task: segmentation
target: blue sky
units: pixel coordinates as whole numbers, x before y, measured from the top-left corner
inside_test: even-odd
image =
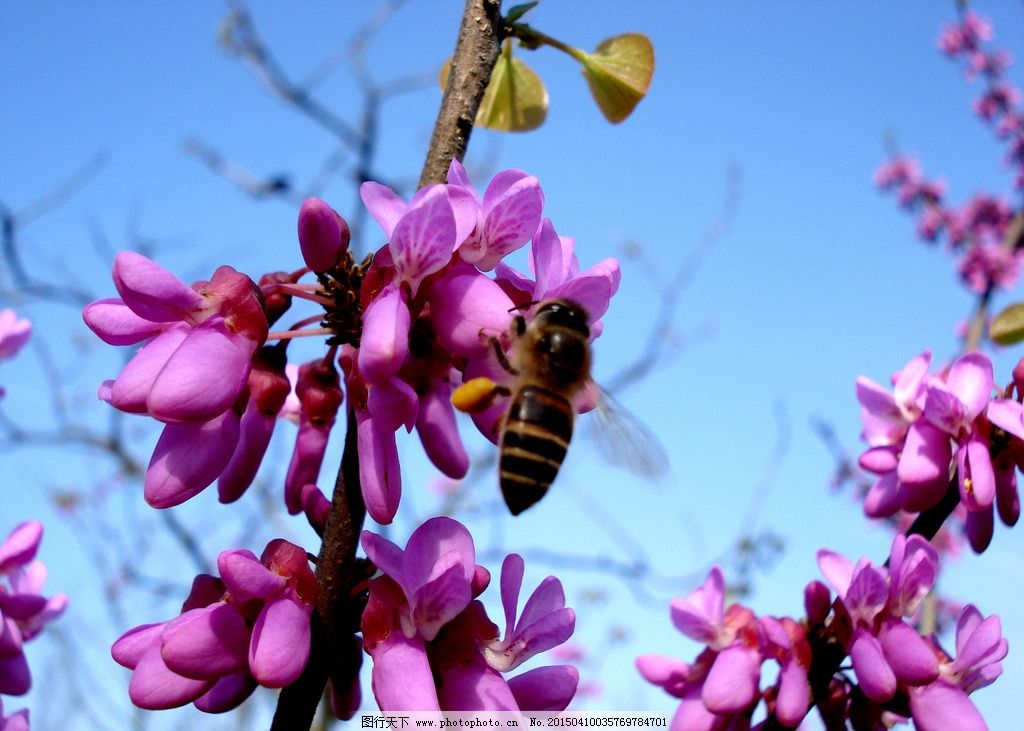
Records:
[[[759,581],[750,605],[758,612],[799,614],[802,586],[817,575],[813,554],[821,546],[881,560],[887,553],[887,533],[869,525],[846,497],[830,495],[831,458],[808,425],[814,416],[830,422],[851,452],[858,451],[859,422],[852,381],[860,373],[881,381],[926,347],[942,360],[956,353],[953,325],[971,310],[971,298],[957,284],[949,256],[915,241],[912,220],[871,186],[888,135],[920,158],[927,174],[946,178],[953,202],[979,191],[1009,192],[1001,147],[969,111],[977,91],[935,48],[939,29],[955,17],[954,3],[633,3],[544,0],[528,19],[548,34],[588,49],[619,31],[643,31],[653,39],[658,63],[650,95],[624,124],[610,127],[593,107],[573,61],[550,50],[523,56],[548,84],[552,100],[547,124],[536,133],[508,136],[477,130],[470,145],[470,168],[519,167],[539,176],[559,233],[575,236],[584,267],[636,241],[646,263],[623,261],[623,284],[595,349],[596,377],[607,381],[637,352],[661,297],[651,280],[676,269],[721,209],[731,166],[741,171],[735,215],[681,299],[673,327],[687,344],[677,357],[620,398],[659,435],[671,455],[674,479],[654,490],[600,464],[592,447],[580,444],[545,504],[515,522],[485,508],[468,517],[483,545],[521,551],[538,547],[628,560],[633,554],[607,527],[617,522],[644,547],[658,576],[683,576],[719,556],[735,538],[779,436],[776,411],[786,413],[788,444],[755,525],[787,535],[786,553]],[[277,201],[254,202],[183,152],[186,138],[198,138],[257,174],[290,174],[301,189],[336,145],[328,134],[266,94],[250,72],[217,46],[216,31],[227,10],[219,4],[37,2],[0,5],[0,199],[16,212],[39,198],[97,153],[106,155],[104,168],[68,202],[21,232],[27,260],[45,277],[83,283],[100,296],[109,294],[110,252],[146,240],[160,262],[186,279],[198,279],[223,262],[251,274],[298,265],[294,208]],[[580,611],[579,639],[597,653],[607,696],[593,707],[671,710],[672,702],[635,680],[630,658],[643,651],[691,657],[695,649],[669,625],[666,600],[691,588],[648,582],[644,596],[601,573],[559,571]],[[53,489],[88,488],[110,475],[83,456],[38,450],[0,456],[10,466],[0,530],[30,516],[48,521],[43,553],[51,568],[50,588],[73,594],[65,627],[96,642],[95,669],[113,636],[100,599],[95,567],[76,524],[56,517],[49,501]],[[1022,533],[998,529],[993,548],[982,557],[964,556],[943,574],[943,590],[1001,616],[1012,647],[1003,680],[974,696],[997,730],[1021,715],[1024,662],[1014,650],[1024,635],[1024,612],[1008,588],[1022,584]],[[287,71],[301,79],[345,43],[364,18],[364,5],[253,3],[255,22]],[[460,4],[419,1],[396,13],[369,49],[369,66],[380,80],[434,70],[452,49]],[[117,369],[116,355],[99,352],[70,309],[38,305],[26,310],[45,334],[79,412],[100,421],[105,413],[91,399],[96,383]],[[384,105],[377,171],[395,180],[417,177],[439,96],[430,86]],[[36,353],[0,365],[6,413],[27,423],[48,423]],[[422,488],[431,475],[412,438],[403,445],[408,500],[395,537],[438,502]],[[997,45],[1024,56],[1024,7],[1009,0],[975,6],[995,24]],[[203,526],[210,554],[236,546],[212,495],[203,495],[181,515]],[[357,124],[356,89],[343,67],[318,87],[319,97]],[[120,517],[146,514],[138,491],[109,488]],[[347,216],[355,198],[348,182],[337,179],[321,194]],[[128,611],[123,629],[169,615],[142,604]],[[472,485],[476,502],[493,507],[493,481]],[[1017,355],[1011,350],[997,359],[997,380],[1004,379]],[[116,697],[124,688],[100,676],[95,693]],[[581,605],[594,587],[604,587],[606,602]],[[28,701],[40,719],[47,713],[39,690]],[[629,642],[607,640],[616,624],[629,630]],[[307,538],[299,525],[265,527]],[[528,564],[535,582],[555,568]],[[139,453],[156,437],[142,429]]]

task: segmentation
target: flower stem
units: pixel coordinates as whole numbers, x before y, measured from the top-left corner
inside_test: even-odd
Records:
[[[311,643],[309,660],[303,673],[295,683],[281,691],[270,731],[310,728],[329,676],[338,685],[352,682],[360,669],[352,664],[353,627],[360,623],[349,600],[349,588],[352,582],[356,549],[365,516],[365,507],[360,490],[355,414],[349,409],[347,421],[344,452],[324,530],[323,542],[316,563],[318,593],[315,610],[311,619]]]

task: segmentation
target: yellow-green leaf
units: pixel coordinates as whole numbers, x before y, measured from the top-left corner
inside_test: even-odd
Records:
[[[510,46],[506,45],[494,68],[476,118],[476,125],[496,130],[517,132],[535,129],[545,121],[548,107],[548,93],[540,77],[511,53]],[[446,85],[450,67],[450,59],[442,69],[440,80],[442,88]]]
[[[595,100],[606,118],[613,123],[621,122],[628,116],[647,93],[653,76],[655,62],[653,45],[646,35],[638,33],[630,33],[606,39],[590,54],[581,53],[578,57],[583,65],[583,72]]]
[[[989,336],[994,341],[1004,345],[1010,345],[1024,340],[1024,303],[1017,303],[1007,307],[995,317],[990,326]]]

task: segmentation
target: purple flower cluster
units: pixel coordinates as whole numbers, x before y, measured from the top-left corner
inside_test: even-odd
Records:
[[[955,469],[961,504],[966,508],[965,527],[971,546],[979,553],[988,546],[994,530],[994,507],[1005,524],[1012,527],[1021,515],[1016,473],[1016,465],[1024,465],[1024,425],[1021,420],[1021,403],[1009,399],[993,398],[993,366],[985,355],[973,352],[960,357],[939,375],[928,374],[931,356],[927,351],[913,359],[892,378],[892,392],[864,376],[857,379],[856,394],[861,406],[862,436],[869,446],[859,459],[861,467],[878,476],[866,496],[864,506],[867,516],[887,517],[901,510],[914,514],[932,507],[942,500]]]
[[[637,668],[645,679],[682,701],[671,722],[674,731],[718,731],[724,729],[750,728],[750,719],[762,698],[780,722],[789,728],[798,726],[808,711],[811,695],[808,673],[811,653],[804,625],[788,618],[758,617],[738,603],[725,608],[725,583],[721,570],[717,566],[712,569],[703,585],[684,599],[674,599],[669,610],[673,624],[683,634],[708,646],[692,664],[663,655],[642,655],[637,660]],[[777,682],[764,689],[760,689],[761,665],[767,661],[776,661],[780,667]]]
[[[1005,163],[1015,170],[1015,186],[1019,189],[1024,189],[1024,114],[1020,108],[1022,97],[1020,91],[1005,79],[1005,72],[1013,59],[1006,50],[987,51],[982,46],[993,37],[990,23],[968,10],[963,15],[959,24],[945,28],[939,38],[940,49],[952,59],[963,58],[966,62],[965,74],[971,79],[981,76],[986,81],[986,90],[975,103],[975,111],[985,122],[995,126],[999,138],[1006,141],[1008,148]]]
[[[563,710],[573,698],[580,676],[571,665],[541,666],[507,679],[505,675],[532,657],[565,642],[573,632],[576,614],[566,604],[560,581],[549,576],[530,595],[517,619],[518,602],[525,564],[517,554],[508,555],[502,566],[500,587],[505,616],[505,632],[501,635],[477,597],[486,589],[491,575],[475,562],[474,542],[466,528],[450,518],[431,518],[413,532],[404,550],[370,531],[363,532],[362,547],[384,574],[370,581],[369,602],[362,617],[363,642],[374,661],[371,688],[382,711]]]
[[[269,543],[260,558],[245,550],[224,551],[218,557],[219,578],[207,574],[197,576],[180,615],[172,620],[133,628],[116,641],[111,650],[114,660],[133,671],[128,694],[135,705],[148,709],[166,709],[193,703],[202,711],[214,713],[232,709],[246,699],[258,685],[277,689],[295,682],[305,667],[310,649],[310,618],[318,587],[303,549],[279,538]]]
[[[1004,238],[1013,218],[1012,208],[1005,199],[985,194],[975,195],[959,209],[945,202],[946,185],[943,181],[925,179],[918,163],[912,156],[900,155],[885,162],[876,170],[875,181],[882,190],[895,190],[902,207],[919,213],[918,233],[924,241],[935,242],[944,236],[950,248],[961,253],[958,271],[963,281],[973,290],[980,293],[993,286],[1009,289],[1013,287],[1019,276],[1020,256],[1004,246]]]
[[[609,258],[582,272],[571,239],[559,236],[543,212],[544,196],[537,179],[517,169],[498,173],[480,197],[457,161],[452,161],[448,184],[424,187],[407,203],[387,187],[368,181],[361,189],[363,200],[388,239],[367,264],[356,265],[350,256],[348,223],[322,200],[308,199],[300,209],[297,234],[307,269],[263,275],[260,284],[224,265],[208,281],[189,286],[142,255],[124,251],[116,257],[113,276],[120,298],[99,300],[85,308],[84,320],[105,342],[115,345],[144,344],[116,378],[101,385],[100,396],[121,411],[148,415],[166,424],[145,476],[145,498],[156,508],[178,505],[217,481],[221,502],[235,501],[253,480],[289,393],[287,343],[301,334],[327,336],[329,348],[325,357],[300,366],[294,387],[300,428],[285,482],[285,503],[290,513],[305,512],[314,525],[321,526],[328,502],[316,485],[328,439],[346,392],[357,423],[361,487],[369,515],[382,525],[393,521],[402,494],[396,431],[416,429],[428,458],[449,478],[463,478],[470,463],[457,429],[450,393],[463,381],[483,374],[502,384],[512,379],[497,359],[493,343],[511,349],[510,326],[517,308],[528,318],[534,304],[553,297],[571,299],[586,310],[593,338],[601,332],[600,320],[619,284],[618,262]],[[323,317],[306,318],[285,332],[269,333],[269,325],[287,312],[296,297],[313,301],[325,308]],[[495,442],[506,403],[499,397],[491,408],[473,416],[480,431]],[[529,277],[507,266],[501,259],[532,241]],[[317,275],[317,284],[298,283],[310,270]],[[318,319],[323,327],[309,332],[301,328]]]
[[[983,293],[994,287],[1010,288],[1016,283],[1020,268],[1020,250],[1004,239],[1015,215],[1011,206],[1003,197],[979,193],[958,208],[945,201],[945,182],[925,180],[916,159],[905,155],[896,155],[881,165],[876,172],[875,180],[880,189],[895,190],[902,207],[919,213],[918,234],[926,241],[933,242],[945,237],[951,249],[961,252],[958,272],[964,283],[976,292]],[[990,24],[968,10],[963,15],[959,24],[947,27],[940,36],[939,46],[949,58],[965,58],[967,78],[984,77],[987,89],[975,104],[975,111],[984,122],[994,126],[1000,139],[1005,140],[1008,147],[1005,163],[1014,170],[1016,188],[1024,190],[1024,113],[1020,110],[1021,93],[1004,79],[1004,73],[1011,60],[1006,51],[985,51],[982,46],[992,35]]]
[[[24,644],[38,635],[46,624],[62,614],[67,604],[67,597],[61,593],[46,599],[42,592],[47,573],[46,566],[36,557],[43,533],[43,525],[37,521],[28,521],[17,525],[0,547],[0,694],[21,695],[27,693],[31,686],[31,674],[23,649]],[[0,705],[0,729],[28,729],[28,712],[23,710],[4,719]]]
[[[685,599],[673,600],[670,613],[677,630],[708,646],[692,664],[655,654],[638,657],[637,666],[644,678],[682,700],[671,725],[677,731],[723,731],[766,727],[768,720],[752,725],[751,719],[763,699],[769,717],[785,727],[796,727],[814,705],[828,728],[845,728],[849,719],[855,728],[885,728],[912,719],[920,731],[937,731],[947,728],[981,731],[987,728],[968,695],[994,681],[1003,671],[999,663],[1009,649],[996,616],[985,618],[971,605],[962,611],[956,630],[956,658],[949,656],[932,636],[922,637],[910,622],[939,574],[937,551],[920,536],[895,538],[887,568],[873,566],[866,558],[855,565],[837,553],[819,551],[820,569],[838,594],[834,601],[827,586],[815,580],[805,588],[806,619],[759,617],[737,603],[724,607],[725,587],[720,569],[714,568],[703,585]],[[780,664],[776,681],[761,689],[761,665],[770,659]],[[839,668],[847,656],[852,666],[852,676]]]
[[[952,726],[967,731],[984,731],[988,728],[967,695],[992,683],[1003,672],[999,662],[1008,652],[1008,643],[1002,636],[999,618],[995,615],[983,620],[977,609],[969,604],[962,612],[956,628],[957,657],[953,660],[941,647],[934,636],[922,637],[907,619],[913,618],[938,576],[938,556],[934,548],[920,536],[896,536],[886,567],[876,567],[866,558],[854,565],[847,559],[826,549],[818,552],[819,567],[838,595],[829,615],[829,591],[817,581],[808,586],[805,596],[809,622],[816,647],[826,636],[836,640],[850,657],[859,692],[855,694],[847,681],[840,681],[839,693],[833,685],[829,705],[821,706],[823,718],[838,712],[854,717],[896,721],[911,717],[920,731],[938,731]]]

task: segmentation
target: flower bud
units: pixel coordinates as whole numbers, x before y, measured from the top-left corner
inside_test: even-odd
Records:
[[[307,266],[317,274],[326,272],[339,263],[350,242],[350,231],[347,222],[325,202],[320,199],[311,197],[306,199],[301,206],[298,219],[298,237],[303,258]]]
[[[1013,382],[1016,387],[1018,394],[1024,394],[1024,358],[1022,358],[1013,369],[1012,374]]]
[[[805,607],[809,624],[814,625],[823,624],[828,615],[830,609],[831,603],[830,593],[827,587],[820,581],[812,581],[807,586],[804,593]]]

